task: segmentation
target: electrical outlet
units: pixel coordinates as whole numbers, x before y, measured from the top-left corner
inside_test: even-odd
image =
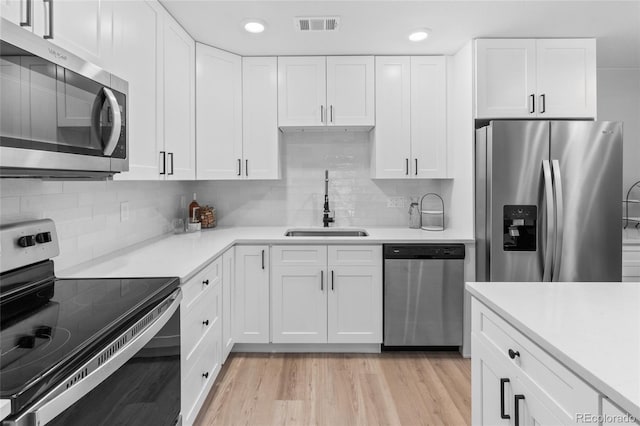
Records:
[[[405,206],[405,198],[403,197],[389,197],[387,201],[387,207],[390,208],[404,208]]]
[[[125,222],[129,220],[129,203],[128,201],[124,201],[120,203],[120,220],[121,222]]]

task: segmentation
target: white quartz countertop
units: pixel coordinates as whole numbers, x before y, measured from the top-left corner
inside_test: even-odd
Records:
[[[121,251],[65,270],[57,271],[57,277],[80,278],[150,277],[177,276],[184,282],[190,278],[234,244],[371,244],[394,243],[474,243],[473,237],[451,230],[436,232],[405,228],[364,228],[370,235],[366,237],[284,237],[285,232],[294,227],[220,227],[186,234],[168,234],[157,239],[141,243]]]
[[[0,420],[1,420],[7,417],[11,412],[11,404],[10,400],[6,399],[0,399]]]
[[[636,418],[640,418],[640,283],[466,283],[467,291],[490,308],[601,393],[605,395]]]

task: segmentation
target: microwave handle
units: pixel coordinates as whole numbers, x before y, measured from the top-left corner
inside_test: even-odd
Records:
[[[108,157],[111,156],[116,147],[119,140],[122,127],[121,114],[120,107],[114,94],[109,88],[103,87],[103,91],[106,97],[106,100],[113,112],[113,123],[111,132],[103,150],[104,155]]]
[[[31,409],[12,421],[16,426],[35,426],[48,423],[100,384],[130,359],[152,339],[164,326],[178,309],[182,298],[181,290],[177,289],[164,301],[150,312],[157,311],[162,306],[166,306],[164,312],[152,322],[145,329],[130,340],[105,362],[71,386],[65,389],[66,384],[75,377],[88,365],[95,365],[95,361],[101,354],[97,355],[71,375],[47,395],[43,397],[40,403],[36,403]],[[141,326],[144,327],[145,318],[142,318],[139,322],[131,326],[124,334],[129,335],[133,333],[133,329]],[[124,336],[120,336],[113,341],[119,341]]]

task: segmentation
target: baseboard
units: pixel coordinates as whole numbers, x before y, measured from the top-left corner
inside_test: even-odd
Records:
[[[267,344],[251,343],[236,343],[231,352],[277,353],[381,353],[381,345],[379,344],[288,344],[275,344],[271,343]]]

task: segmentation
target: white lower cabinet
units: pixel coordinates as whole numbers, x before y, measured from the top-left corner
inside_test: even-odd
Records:
[[[272,246],[272,290],[271,311],[273,343],[382,343],[382,259],[381,246]]]
[[[183,300],[181,304],[181,409],[185,425],[192,425],[220,370],[222,361],[222,273],[223,259],[220,257],[183,285]]]
[[[231,247],[222,255],[222,312],[223,316],[222,327],[222,339],[223,345],[222,362],[224,363],[232,349],[235,342],[233,332],[234,296],[235,270],[235,248]]]
[[[554,425],[581,424],[580,413],[599,413],[599,393],[515,329],[478,300],[472,299],[472,425]]]
[[[236,343],[269,343],[269,246],[246,246],[240,245],[235,247],[235,263],[234,304],[233,333]]]

